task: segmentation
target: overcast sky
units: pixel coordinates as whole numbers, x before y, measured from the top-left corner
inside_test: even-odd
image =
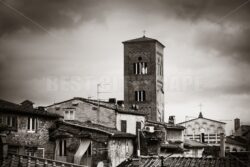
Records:
[[[106,99],[112,97],[123,99],[123,41],[143,36],[143,30],[146,30],[146,36],[157,39],[166,46],[164,53],[165,100],[165,110],[166,118],[170,115],[175,115],[178,122],[185,120],[185,116],[192,116],[197,117],[200,110],[199,103],[203,105],[202,110],[204,117],[224,121],[229,124],[227,130],[232,129],[232,120],[238,116],[245,123],[249,123],[250,119],[250,28],[250,2],[246,0],[206,0],[200,1],[192,0],[51,0],[2,0],[0,6],[0,98],[14,102],[19,103],[26,99],[34,101],[36,105],[47,105],[77,96],[96,98],[96,88],[97,83],[109,84],[102,87],[101,91],[110,92],[100,94],[101,98]]]

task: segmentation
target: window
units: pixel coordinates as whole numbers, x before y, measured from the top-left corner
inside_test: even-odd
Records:
[[[59,140],[59,156],[66,156],[67,154],[67,148],[66,150],[67,143],[65,139],[63,140]]]
[[[17,125],[17,118],[12,116],[7,116],[7,126],[10,127],[16,127]]]
[[[127,121],[125,120],[121,120],[121,131],[123,132],[127,132]]]
[[[205,134],[203,133],[202,132],[200,138],[201,136],[201,140],[199,140],[203,143],[205,143]]]
[[[75,118],[75,112],[72,110],[68,111],[70,110],[66,110],[64,113],[64,119],[67,120],[74,120]]]
[[[133,66],[134,70],[134,74],[144,75],[148,73],[147,63],[145,62],[136,62],[138,63],[134,63]]]
[[[37,148],[36,156],[39,157],[44,158],[45,154],[45,149],[43,148]]]
[[[158,66],[157,71],[158,75],[163,76],[163,67],[162,62],[160,58],[158,58]]]
[[[146,99],[146,95],[145,91],[135,91],[135,101],[145,101]]]
[[[38,120],[37,119],[33,117],[29,117],[28,120],[28,132],[35,132],[37,129],[38,124]]]
[[[138,131],[141,130],[141,122],[137,121],[136,124],[136,134],[138,134]]]
[[[17,128],[17,117],[15,116],[0,116],[0,124],[6,125],[7,127],[12,128]]]
[[[230,147],[228,146],[226,146],[225,149],[226,152],[230,152]]]

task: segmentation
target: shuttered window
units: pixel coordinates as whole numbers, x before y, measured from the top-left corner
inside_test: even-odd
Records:
[[[66,156],[67,154],[67,149],[66,151],[67,145],[67,144],[66,140],[59,140],[59,156]]]
[[[31,117],[29,117],[28,120],[28,132],[33,132],[37,131],[38,123],[38,122],[37,118]]]
[[[125,120],[121,120],[121,131],[123,132],[127,132],[127,121]]]

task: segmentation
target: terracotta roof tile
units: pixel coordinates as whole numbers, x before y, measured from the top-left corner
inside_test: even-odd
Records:
[[[163,161],[163,166],[166,167],[208,167],[206,166],[213,167],[247,167],[247,164],[238,160],[235,158],[196,158],[178,157],[141,157],[140,160],[140,167],[148,167],[152,166],[157,167],[161,167]],[[117,166],[120,167],[131,167],[135,166],[132,164],[137,164],[139,163],[139,159],[128,159]]]
[[[45,111],[37,110],[39,109],[26,108],[21,105],[20,105],[10,102],[0,99],[0,111],[1,113],[16,114],[33,115],[39,116],[50,117],[58,118],[62,116],[59,115],[54,113],[52,113]]]
[[[138,38],[125,41],[122,43],[131,43],[146,42],[157,42],[163,46],[164,48],[165,46],[157,40],[152,38],[149,38],[145,36],[142,37]]]

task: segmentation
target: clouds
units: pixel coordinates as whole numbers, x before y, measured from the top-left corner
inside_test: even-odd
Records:
[[[248,3],[236,11],[233,11],[246,2],[243,0],[222,0],[218,1],[212,0],[201,1],[189,0],[158,0],[154,1],[148,0],[136,0],[138,1],[128,0],[119,1],[111,0],[103,0],[101,1],[95,0],[35,0],[31,1],[27,0],[14,1],[10,0],[4,0],[1,4],[0,17],[1,21],[0,26],[0,30],[1,34],[13,32],[25,27],[30,29],[37,30],[37,26],[28,19],[30,19],[36,23],[47,29],[62,29],[73,28],[80,25],[81,23],[92,20],[104,21],[106,17],[116,11],[125,12],[140,13],[146,15],[155,14],[170,17],[175,17],[179,19],[184,19],[196,21],[207,19],[216,22],[228,20],[235,22],[248,22],[248,18],[250,9]],[[28,18],[26,20],[24,16]]]
[[[103,11],[99,6],[99,2],[96,0],[82,0],[84,1],[76,0],[60,0],[36,0],[32,1],[26,0],[16,1],[8,0],[4,0],[1,4],[0,17],[1,21],[0,26],[0,35],[7,33],[11,33],[23,28],[26,28],[38,31],[44,28],[49,30],[54,29],[64,29],[73,28],[78,25],[85,21],[92,20],[90,19],[103,20]],[[98,6],[98,9],[94,9],[97,7]],[[98,14],[95,12],[98,11]]]
[[[38,104],[47,104],[76,96],[91,97],[96,97],[96,84],[102,82],[114,82],[111,92],[102,98],[115,97],[123,99],[123,48],[121,42],[127,39],[141,37],[143,29],[147,31],[146,36],[157,39],[166,45],[164,62],[166,102],[166,115],[175,114],[179,120],[183,120],[183,110],[190,110],[189,115],[197,115],[198,111],[197,105],[201,102],[205,104],[208,117],[214,117],[220,110],[220,116],[228,112],[233,107],[241,114],[249,108],[250,82],[248,75],[250,69],[249,48],[249,27],[250,3],[245,4],[245,0],[206,0],[202,1],[192,0],[31,0],[4,0],[5,5],[0,2],[0,91],[1,97],[18,103],[26,98],[33,100]],[[49,91],[47,83],[55,80],[59,89]],[[72,83],[81,89],[64,88],[65,84]],[[23,14],[15,12],[11,6]],[[226,115],[231,118],[233,115]]]

